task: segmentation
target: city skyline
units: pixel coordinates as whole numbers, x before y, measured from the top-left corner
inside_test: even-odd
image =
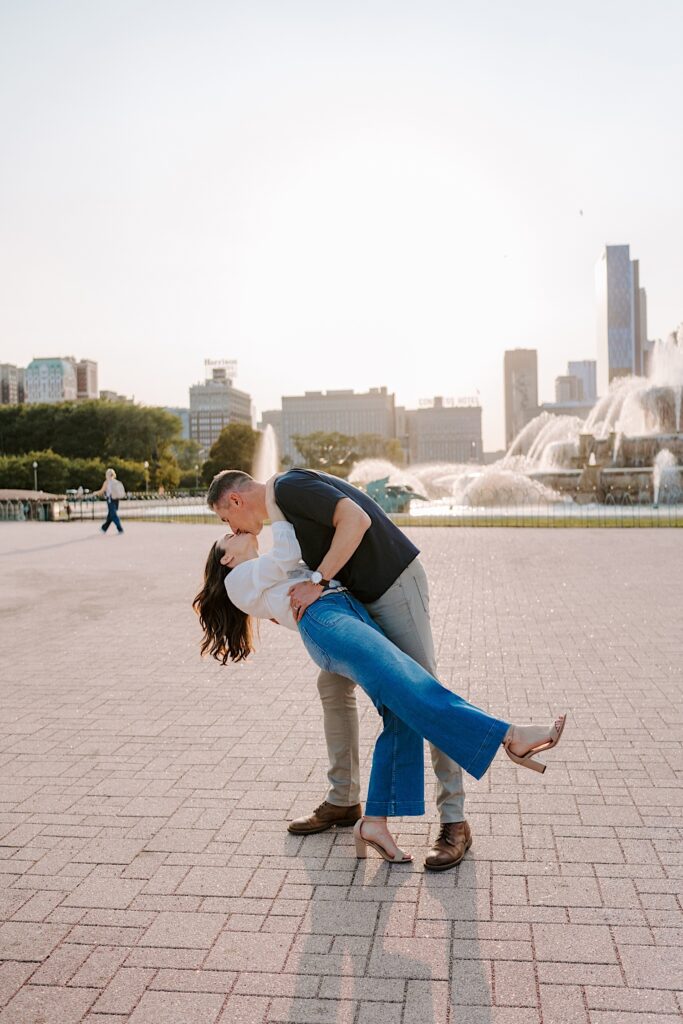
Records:
[[[537,349],[540,399],[549,401],[568,361],[597,359],[593,267],[604,244],[631,244],[648,290],[649,337],[665,337],[681,321],[683,199],[678,182],[682,156],[678,67],[683,8],[660,0],[643,12],[637,3],[552,9],[533,2],[465,10],[430,0],[412,10],[383,3],[328,8],[295,0],[282,6],[257,1],[246,10],[202,0],[191,9],[123,0],[114,12],[93,4],[49,20],[36,0],[0,12],[0,102],[4,147],[0,194],[4,239],[0,262],[5,291],[0,318],[1,359],[21,366],[47,351],[87,351],[110,388],[147,404],[184,406],[204,356],[239,360],[237,386],[252,395],[258,412],[276,407],[282,395],[321,389],[387,387],[401,406],[416,407],[426,395],[481,393],[485,449],[500,449],[505,432],[499,365],[507,348]]]

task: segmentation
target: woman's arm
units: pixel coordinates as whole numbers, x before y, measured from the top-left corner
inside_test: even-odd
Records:
[[[287,580],[289,571],[301,566],[301,551],[291,524],[279,521],[273,524],[273,546],[271,551],[256,558],[240,563],[226,576],[225,585],[229,596],[234,603],[245,612],[254,616],[271,618],[274,614],[268,601],[267,592],[273,586]]]

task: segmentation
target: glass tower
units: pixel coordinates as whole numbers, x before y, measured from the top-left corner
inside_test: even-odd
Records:
[[[600,394],[604,395],[615,377],[642,373],[642,362],[644,309],[641,305],[644,290],[640,288],[638,261],[631,260],[629,245],[607,245],[603,251],[596,265],[598,384]]]

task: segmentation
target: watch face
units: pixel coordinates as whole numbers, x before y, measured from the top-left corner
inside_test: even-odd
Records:
[[[319,584],[322,579],[322,574],[318,571],[314,571],[311,576],[311,581],[315,584]]]

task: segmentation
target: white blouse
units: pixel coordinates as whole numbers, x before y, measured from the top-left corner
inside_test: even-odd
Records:
[[[290,605],[289,588],[296,583],[310,578],[312,572],[301,559],[301,550],[292,525],[286,521],[275,521],[272,526],[274,544],[269,552],[235,566],[226,576],[225,587],[230,600],[245,613],[258,618],[275,619],[279,624],[296,631],[298,627]]]

